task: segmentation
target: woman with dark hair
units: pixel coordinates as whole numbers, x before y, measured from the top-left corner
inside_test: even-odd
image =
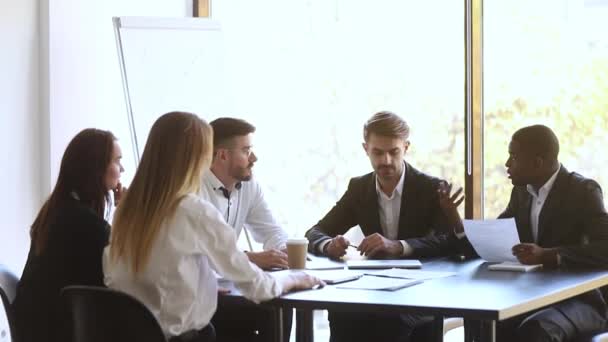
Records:
[[[14,304],[18,337],[21,342],[59,341],[62,325],[59,298],[60,291],[63,287],[71,285],[90,285],[103,286],[102,253],[109,240],[109,226],[104,218],[109,206],[109,191],[114,191],[115,200],[119,199],[123,189],[119,181],[120,173],[124,171],[121,164],[121,150],[112,132],[95,129],[85,129],[75,136],[69,144],[63,156],[56,185],[51,194],[40,210],[30,230],[31,244],[27,262],[17,289],[17,294]]]

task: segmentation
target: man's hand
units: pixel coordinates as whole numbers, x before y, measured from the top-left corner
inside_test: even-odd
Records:
[[[461,187],[452,194],[451,195],[452,185],[442,180],[439,185],[437,190],[439,199],[439,204],[442,210],[448,219],[448,221],[454,229],[456,233],[460,233],[464,232],[463,224],[457,209],[459,205],[463,202],[464,198],[464,194],[462,194],[463,188]]]
[[[118,206],[119,203],[121,198],[125,195],[124,194],[127,190],[127,188],[125,187],[119,182],[116,188],[111,190],[113,191],[114,203],[115,206]]]
[[[259,267],[264,270],[268,270],[274,268],[288,269],[288,263],[287,254],[279,250],[273,249],[261,252],[248,252],[246,253],[249,258],[249,260],[255,264]]]
[[[329,257],[335,259],[337,259],[345,255],[348,247],[350,243],[345,237],[341,235],[337,235],[337,236],[333,238],[330,242],[325,245],[324,248],[323,253]]]
[[[360,251],[361,255],[364,255],[370,258],[377,257],[398,257],[402,256],[403,252],[403,246],[400,241],[396,241],[390,240],[377,233],[371,235],[364,238],[357,249]]]
[[[517,257],[518,261],[523,264],[542,264],[548,266],[557,266],[557,250],[552,248],[543,248],[535,244],[531,243],[522,243],[514,246],[512,250],[513,255]]]

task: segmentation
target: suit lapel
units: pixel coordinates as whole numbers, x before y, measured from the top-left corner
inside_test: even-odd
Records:
[[[542,246],[541,242],[544,241],[543,237],[548,231],[547,225],[550,221],[551,216],[558,212],[563,196],[563,192],[565,191],[568,177],[568,171],[562,166],[551,189],[539,215],[538,226],[538,243]]]

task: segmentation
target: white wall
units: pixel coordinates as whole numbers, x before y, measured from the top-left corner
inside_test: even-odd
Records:
[[[3,183],[0,199],[0,263],[6,264],[20,275],[25,262],[29,246],[28,230],[43,200],[49,193],[56,179],[62,154],[69,140],[81,129],[95,127],[114,131],[126,151],[125,167],[132,173],[133,167],[130,153],[130,141],[111,17],[133,15],[146,16],[191,16],[192,0],[108,0],[101,2],[69,0],[0,0],[0,129],[0,178]]]
[[[111,18],[115,16],[162,16],[177,17],[192,16],[192,0],[112,0],[100,1],[56,0],[49,3],[49,18],[50,112],[50,179],[53,183],[58,173],[61,156],[69,140],[80,130],[87,127],[93,127],[110,130],[118,137],[123,149],[125,172],[125,178],[129,179],[134,170],[129,132],[113,28]]]
[[[2,183],[2,189],[0,197],[0,262],[20,274],[29,248],[29,227],[41,203],[41,176],[40,165],[41,153],[39,102],[39,44],[38,21],[39,6],[37,0],[0,0],[0,168],[0,179]]]

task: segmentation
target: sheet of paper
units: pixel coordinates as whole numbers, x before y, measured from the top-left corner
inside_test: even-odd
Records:
[[[421,280],[405,279],[400,279],[383,277],[367,276],[363,276],[357,280],[338,285],[336,285],[336,288],[347,289],[374,290],[393,291],[414,285],[418,284],[423,282]]]
[[[305,273],[315,276],[322,280],[328,284],[336,284],[354,280],[358,279],[363,276],[363,271],[347,270],[306,270]]]
[[[528,272],[536,270],[542,268],[543,265],[541,264],[525,265],[517,262],[513,262],[507,261],[509,262],[504,262],[496,264],[489,265],[488,270],[503,271],[524,272]]]
[[[422,264],[419,260],[411,259],[368,259],[364,260],[347,260],[346,263],[349,269],[359,269],[398,268],[421,268]]]
[[[511,218],[508,219],[484,220],[464,220],[463,222],[466,235],[477,253],[483,259],[490,262],[518,261],[512,254],[512,247],[520,242],[515,220]]]
[[[366,271],[365,274],[373,276],[394,278],[411,279],[426,280],[447,277],[457,274],[454,272],[426,271],[419,270],[403,269],[393,268],[391,269]]]

